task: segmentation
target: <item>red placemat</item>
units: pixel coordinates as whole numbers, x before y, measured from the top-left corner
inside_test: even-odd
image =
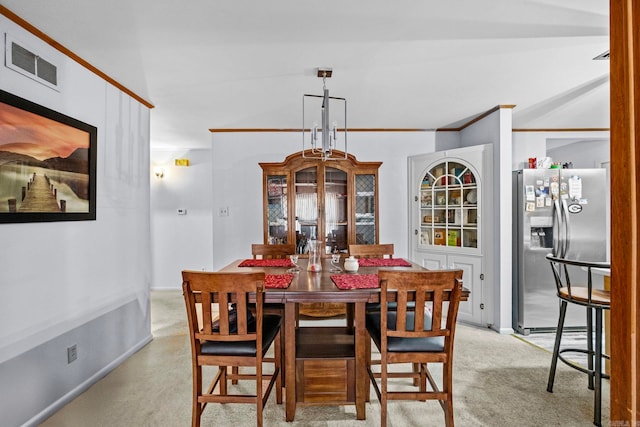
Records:
[[[353,289],[379,288],[378,274],[342,274],[340,275],[334,275],[330,276],[335,285],[340,289],[344,290]]]
[[[294,266],[292,262],[288,259],[246,259],[239,264],[239,267],[285,267],[289,268]]]
[[[397,266],[410,267],[411,263],[401,258],[361,258],[358,260],[359,266],[366,267],[371,267],[376,266],[374,267],[385,266]]]
[[[265,288],[287,288],[290,284],[293,278],[294,274],[265,274]]]

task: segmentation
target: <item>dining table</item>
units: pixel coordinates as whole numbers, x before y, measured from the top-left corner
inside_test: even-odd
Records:
[[[308,260],[301,257],[295,266],[288,260],[236,260],[219,271],[226,272],[266,272],[264,304],[284,304],[284,357],[285,415],[286,421],[294,421],[297,404],[355,404],[357,420],[365,420],[369,378],[366,370],[368,333],[365,326],[367,303],[379,303],[379,286],[376,274],[380,268],[407,271],[423,271],[428,270],[418,264],[400,258],[386,259],[361,259],[357,272],[331,271],[337,267],[330,264],[331,258],[323,258],[321,271],[307,271]],[[348,308],[345,326],[300,326],[298,311],[299,303],[345,303]],[[340,380],[344,382],[343,390],[337,391],[333,383]],[[463,289],[462,301],[468,298],[469,290]],[[296,266],[299,271],[291,272]]]

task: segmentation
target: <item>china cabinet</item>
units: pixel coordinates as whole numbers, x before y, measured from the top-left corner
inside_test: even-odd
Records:
[[[484,325],[489,317],[484,313],[487,303],[482,283],[487,273],[485,266],[485,255],[490,254],[488,238],[491,228],[490,184],[485,187],[485,183],[491,183],[491,145],[482,145],[409,157],[410,235],[410,251],[412,260],[429,269],[461,268],[464,272],[463,277],[464,286],[470,290],[469,302],[460,306],[458,318],[469,323]]]
[[[295,243],[298,254],[308,254],[308,240],[322,240],[324,244],[324,253],[348,253],[348,244],[378,244],[378,172],[381,162],[359,162],[351,154],[345,159],[322,161],[318,159],[302,158],[302,151],[288,156],[282,163],[260,163],[263,173],[264,215],[264,243],[271,244]]]
[[[377,244],[379,227],[378,214],[378,172],[381,162],[360,162],[350,153],[346,158],[325,161],[303,157],[301,151],[290,155],[281,163],[260,163],[263,173],[263,199],[264,243],[271,244],[295,243],[297,252],[303,257],[308,256],[311,239],[323,241],[323,257],[333,253],[348,254],[349,244]],[[345,314],[345,305],[340,303],[301,304],[300,314],[314,317],[328,317]]]

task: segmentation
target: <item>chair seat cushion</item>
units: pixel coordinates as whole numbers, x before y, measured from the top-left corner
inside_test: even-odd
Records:
[[[234,342],[224,341],[204,341],[201,345],[201,353],[205,355],[249,356],[252,357],[256,356],[256,345],[255,341],[238,341]],[[281,325],[282,316],[269,314],[263,316],[262,345],[262,351],[264,355],[274,340]],[[255,332],[255,323],[249,328],[249,332]]]
[[[444,337],[414,338],[389,337],[387,351],[392,352],[439,352],[444,351]],[[381,348],[381,312],[368,312],[366,315],[366,326],[370,335],[378,347]],[[396,311],[387,311],[387,326],[393,330],[396,326]],[[406,322],[407,326],[407,330],[413,330],[415,312],[407,312],[407,317]],[[431,316],[426,311],[424,323],[426,329],[431,328]]]

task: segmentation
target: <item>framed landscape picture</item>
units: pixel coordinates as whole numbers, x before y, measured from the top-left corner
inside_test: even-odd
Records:
[[[96,216],[96,156],[97,128],[93,126],[6,92],[0,89],[0,223],[95,220]]]

